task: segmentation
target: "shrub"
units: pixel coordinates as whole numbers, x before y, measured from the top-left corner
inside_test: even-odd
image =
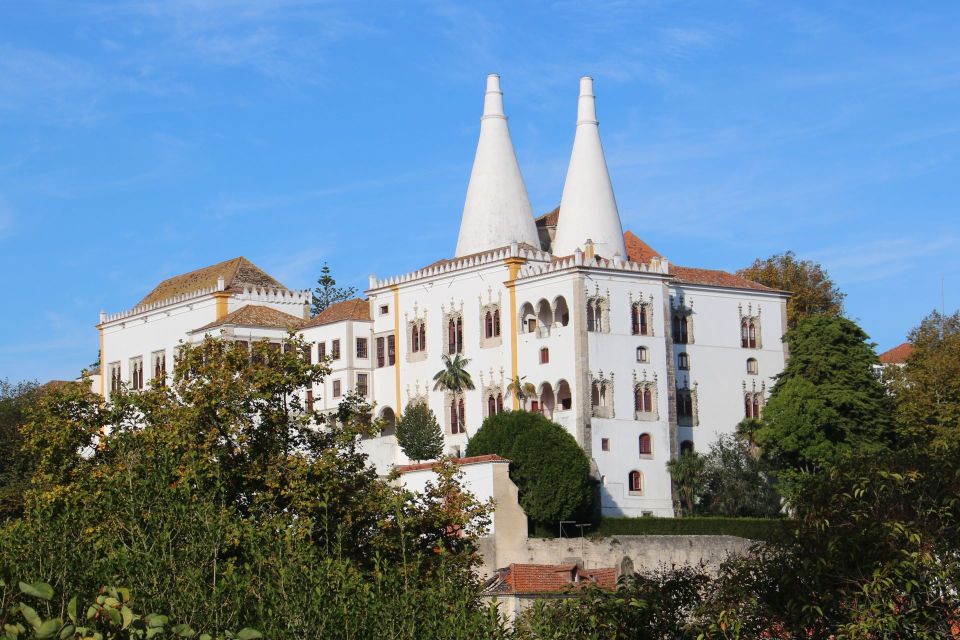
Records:
[[[408,404],[404,413],[396,428],[396,436],[399,444],[407,457],[418,462],[422,460],[434,460],[441,455],[443,447],[443,435],[434,413],[425,402],[415,401]]]
[[[598,526],[594,535],[604,536],[623,535],[730,535],[755,540],[771,540],[791,531],[794,526],[790,521],[777,518],[748,518],[702,517],[667,518],[645,517],[640,518],[616,517],[602,519]]]
[[[468,444],[467,456],[495,454],[511,460],[510,475],[518,487],[520,504],[533,524],[546,525],[569,519],[587,520],[592,514],[594,487],[589,475],[590,463],[584,451],[563,427],[548,420],[540,414],[523,411],[510,411],[489,417]]]

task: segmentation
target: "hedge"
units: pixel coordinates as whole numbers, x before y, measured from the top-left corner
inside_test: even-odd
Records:
[[[755,540],[770,540],[788,533],[793,526],[791,521],[779,518],[690,517],[674,518],[640,517],[641,518],[616,517],[603,518],[593,531],[593,536],[632,535],[730,535]]]

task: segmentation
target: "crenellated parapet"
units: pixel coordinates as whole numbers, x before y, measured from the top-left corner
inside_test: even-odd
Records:
[[[554,273],[576,268],[588,268],[640,273],[669,274],[669,263],[666,259],[655,257],[647,263],[640,263],[622,259],[617,256],[609,259],[596,256],[588,257],[578,249],[573,255],[553,260],[549,263],[528,263],[521,267],[518,277],[520,279]]]
[[[234,298],[238,300],[259,303],[267,303],[301,305],[312,303],[312,291],[308,289],[296,291],[278,288],[262,288],[249,286],[245,285],[242,291],[234,294]]]
[[[478,267],[502,262],[508,259],[521,259],[528,262],[550,263],[552,256],[548,253],[528,245],[514,243],[508,246],[455,259],[444,261],[413,272],[378,280],[374,275],[370,276],[370,290],[400,285],[426,278],[434,277]]]

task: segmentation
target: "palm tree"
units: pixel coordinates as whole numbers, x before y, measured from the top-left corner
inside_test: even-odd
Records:
[[[434,389],[448,391],[458,395],[465,390],[473,390],[475,387],[470,374],[466,370],[466,366],[469,364],[470,360],[457,353],[452,359],[449,355],[445,354],[441,357],[445,368],[435,374],[434,379],[435,382]]]
[[[434,389],[447,391],[453,394],[455,403],[464,390],[473,390],[475,387],[470,374],[466,369],[470,360],[457,353],[453,358],[446,354],[442,354],[442,360],[445,367],[434,375]],[[460,412],[458,421],[463,425],[464,417]]]
[[[525,410],[526,406],[526,400],[531,396],[536,395],[536,388],[534,384],[529,382],[525,382],[527,376],[516,376],[507,388],[518,400]]]

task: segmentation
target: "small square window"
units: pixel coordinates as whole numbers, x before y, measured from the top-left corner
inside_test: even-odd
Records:
[[[609,451],[609,438],[602,438],[601,441],[601,450],[604,451]]]
[[[389,305],[382,305],[380,306],[379,307],[379,314],[382,315],[387,315],[389,312]]]

